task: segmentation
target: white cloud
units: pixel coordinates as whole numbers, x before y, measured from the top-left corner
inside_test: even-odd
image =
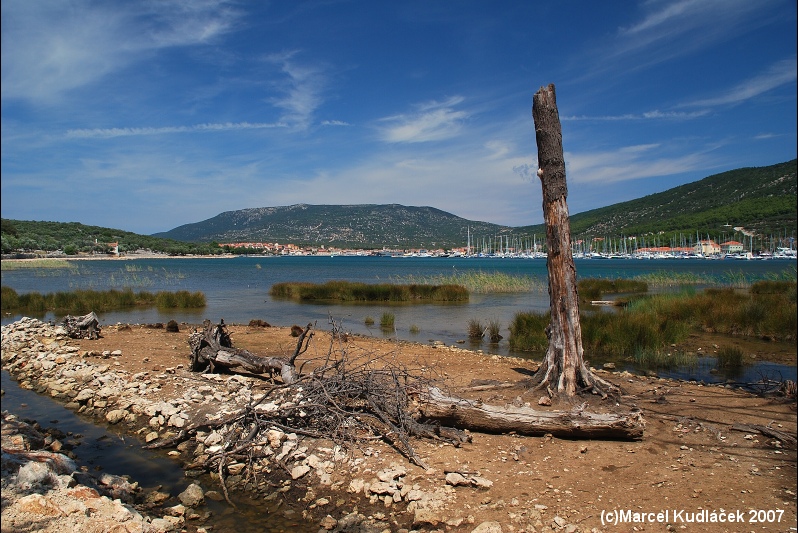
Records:
[[[319,108],[323,101],[322,95],[327,83],[327,79],[322,69],[318,67],[301,65],[294,61],[293,57],[298,54],[297,50],[285,53],[270,55],[265,60],[280,65],[281,72],[287,76],[275,83],[275,87],[283,96],[270,98],[271,103],[284,111],[281,121],[291,124],[299,129],[306,129],[312,122],[315,111]]]
[[[717,97],[697,100],[684,105],[689,106],[708,106],[733,105],[756,97],[766,92],[786,84],[796,82],[796,70],[798,66],[795,58],[775,62],[763,72],[738,84]]]
[[[254,123],[244,122],[242,123],[212,123],[187,126],[150,127],[126,128],[105,128],[68,130],[65,135],[66,138],[108,138],[134,136],[157,135],[175,133],[209,132],[232,131],[286,127],[283,123]]]
[[[104,4],[85,0],[66,2],[55,0],[3,0],[2,5],[2,98],[22,99],[49,102],[55,101],[67,91],[84,86],[145,57],[150,51],[162,48],[205,43],[233,28],[239,14],[228,6],[226,0],[138,2],[112,2]]]
[[[381,121],[389,124],[381,129],[381,136],[384,141],[392,143],[415,143],[444,140],[453,137],[459,133],[463,122],[468,116],[467,112],[455,110],[454,107],[464,101],[462,97],[457,96],[442,102],[433,101],[419,104],[415,113],[398,115],[385,118]]]
[[[672,111],[666,112],[655,110],[638,114],[608,115],[575,115],[562,117],[562,121],[629,121],[652,120],[687,120],[702,117],[708,115],[710,110],[701,110],[693,112],[678,112]]]
[[[626,146],[612,151],[602,152],[565,152],[568,183],[600,183],[605,184],[646,178],[670,176],[710,168],[712,165],[705,153],[700,151],[677,156],[670,156],[657,150],[662,147],[658,144],[648,144],[644,145]]]

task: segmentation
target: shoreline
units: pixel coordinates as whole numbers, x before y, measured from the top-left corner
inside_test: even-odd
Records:
[[[670,505],[687,508],[694,505],[739,506],[740,487],[747,489],[746,505],[786,509],[786,519],[795,519],[795,502],[780,494],[780,486],[795,486],[794,451],[770,447],[756,438],[727,432],[729,422],[756,424],[763,408],[788,431],[795,432],[795,418],[788,405],[772,404],[732,389],[597,370],[603,378],[623,383],[627,393],[649,418],[649,428],[642,442],[572,441],[536,436],[474,434],[474,443],[460,447],[422,442],[412,444],[430,465],[426,471],[414,466],[392,448],[376,440],[346,451],[332,444],[277,430],[269,433],[270,460],[263,467],[278,477],[268,483],[247,485],[244,462],[232,461],[226,466],[225,485],[232,491],[261,496],[263,502],[289,499],[301,507],[291,515],[301,530],[347,531],[347,525],[373,524],[377,531],[401,529],[471,531],[485,523],[502,524],[503,531],[586,531],[602,527],[597,519],[603,500],[622,505],[640,493],[638,504],[669,497]],[[263,378],[233,374],[199,374],[186,371],[185,336],[140,326],[120,325],[104,328],[101,340],[69,340],[57,327],[30,320],[3,327],[3,366],[24,388],[32,388],[95,420],[120,426],[152,443],[168,440],[204,418],[235,412],[257,397],[264,384]],[[466,387],[473,379],[516,380],[535,366],[528,361],[476,353],[459,348],[356,338],[349,340],[347,350],[414,362],[444,378],[451,387]],[[233,342],[257,353],[282,353],[293,344],[287,328],[232,327]],[[199,431],[173,451],[184,466],[202,459],[226,438],[222,427]],[[684,432],[687,422],[736,402],[728,422],[706,420]],[[450,473],[458,472],[488,480],[483,487],[457,485]],[[717,477],[681,478],[713,463]],[[181,528],[200,532],[205,523],[196,518],[183,521]],[[517,401],[488,391],[484,399],[499,403]],[[326,351],[326,334],[317,332],[322,357]],[[686,480],[699,492],[689,495],[680,486]],[[216,484],[202,487],[206,494],[223,490]],[[628,468],[629,476],[614,475],[614,468]],[[273,397],[264,407],[279,408],[280,402]],[[749,477],[750,461],[756,461],[755,477]],[[712,449],[722,445],[724,462]]]

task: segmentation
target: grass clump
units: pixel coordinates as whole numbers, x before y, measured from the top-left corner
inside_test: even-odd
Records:
[[[509,328],[510,330],[509,345],[511,350],[520,351],[537,351],[546,350],[548,346],[548,339],[545,332],[550,322],[550,313],[522,312],[518,312],[514,317]]]
[[[490,342],[493,343],[497,343],[504,337],[500,334],[501,328],[500,323],[496,320],[489,321],[487,330]]]
[[[99,291],[91,290],[80,290],[42,294],[35,292],[20,294],[8,287],[2,287],[2,312],[42,314],[48,312],[63,314],[82,315],[92,311],[103,312],[139,307],[156,307],[160,309],[199,309],[205,307],[206,303],[205,295],[201,292],[178,291],[174,292],[162,291],[154,294],[146,291],[135,293],[131,289]]]
[[[638,279],[617,279],[613,280],[598,278],[586,278],[578,282],[578,292],[581,300],[585,301],[600,300],[604,294],[635,293],[644,293],[648,291],[648,283]]]
[[[468,337],[471,339],[479,339],[483,338],[485,331],[481,322],[477,319],[470,319],[468,326]]]
[[[380,322],[380,327],[384,329],[393,329],[395,326],[395,316],[393,313],[385,312],[381,315]]]
[[[373,317],[371,316],[366,316],[364,320],[364,324],[367,326],[371,326],[374,325],[375,321]]]
[[[469,293],[465,287],[450,284],[436,285],[411,284],[407,285],[391,284],[372,284],[344,281],[329,281],[322,284],[318,284],[303,282],[283,282],[274,284],[270,290],[270,295],[277,298],[285,298],[306,301],[320,300],[325,301],[345,301],[349,302],[366,301],[420,302],[425,301],[453,301],[464,302],[469,300]]]
[[[410,326],[409,331],[410,333],[415,335],[416,334],[420,333],[420,327],[414,324]]]
[[[466,272],[455,272],[451,274],[426,277],[407,276],[400,278],[400,282],[424,285],[455,285],[465,287],[469,292],[482,294],[497,293],[544,292],[547,288],[547,280],[528,276],[520,276],[497,272],[472,271]]]
[[[635,352],[634,358],[635,362],[640,368],[647,369],[655,369],[692,368],[698,366],[698,358],[694,353],[680,352],[668,352],[661,350],[649,350],[641,349]]]
[[[742,367],[744,363],[744,353],[739,347],[733,346],[727,346],[719,349],[716,355],[717,357],[717,366],[720,368],[725,368],[738,369]]]

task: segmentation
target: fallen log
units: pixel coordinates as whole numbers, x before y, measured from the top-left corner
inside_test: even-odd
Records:
[[[223,320],[217,325],[211,325],[210,320],[204,320],[203,332],[195,331],[189,336],[189,345],[191,349],[190,366],[192,371],[199,371],[209,368],[212,373],[221,368],[232,370],[239,369],[252,374],[271,374],[275,372],[279,373],[283,382],[287,384],[294,383],[298,377],[295,365],[296,358],[307,349],[307,344],[312,336],[308,336],[311,324],[306,327],[299,336],[295,352],[289,359],[277,357],[267,357],[258,355],[244,349],[234,349],[231,340]]]
[[[619,440],[642,440],[645,423],[640,413],[615,414],[586,412],[578,409],[569,412],[559,411],[540,411],[527,407],[501,406],[491,405],[446,395],[443,391],[436,387],[431,387],[419,395],[420,411],[425,419],[433,420],[452,427],[490,433],[514,433],[526,435],[550,434],[557,437],[572,438],[599,438]]]

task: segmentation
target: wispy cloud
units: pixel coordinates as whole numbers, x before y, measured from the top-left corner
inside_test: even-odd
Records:
[[[655,110],[653,111],[636,114],[610,115],[575,115],[562,117],[562,121],[631,121],[654,120],[686,120],[698,118],[709,114],[709,110],[703,110],[692,112],[676,112],[672,111],[666,112]]]
[[[450,138],[458,134],[464,120],[468,119],[468,114],[464,111],[455,110],[455,106],[463,102],[464,98],[459,96],[455,96],[443,102],[432,101],[419,104],[416,113],[397,115],[382,119],[387,125],[381,130],[381,136],[384,141],[394,143],[416,143],[442,140]]]
[[[638,18],[629,24],[619,27],[614,35],[602,44],[596,43],[591,54],[581,56],[580,66],[584,69],[586,77],[607,76],[609,72],[629,74],[723,43],[771,22],[784,4],[781,0],[763,0],[757,3],[746,0],[681,0],[675,1],[651,0],[640,4],[641,13]]]
[[[44,0],[11,0],[2,2],[2,99],[14,98],[35,101],[52,102],[68,91],[81,87],[144,58],[149,51],[161,48],[206,43],[232,29],[240,15],[224,0],[142,2],[105,4],[83,0],[76,0],[68,3]]]
[[[664,153],[660,144],[647,144],[621,147],[615,150],[602,152],[571,152],[565,154],[569,183],[609,183],[627,181],[645,178],[669,176],[710,168],[713,164],[704,151],[696,151],[675,156]]]
[[[704,106],[708,107],[724,105],[734,105],[758,96],[766,92],[786,84],[795,82],[797,77],[796,72],[797,67],[796,58],[792,58],[775,62],[763,72],[738,84],[720,95],[715,97],[697,100],[683,105],[697,107]]]
[[[65,138],[110,138],[132,136],[138,136],[157,135],[175,133],[212,132],[276,128],[287,126],[282,123],[254,123],[245,122],[241,123],[214,123],[185,126],[152,127],[136,128],[104,128],[67,130]]]
[[[292,51],[284,53],[269,55],[265,60],[279,65],[284,78],[275,82],[275,89],[283,95],[270,98],[270,103],[283,110],[281,121],[288,123],[299,129],[306,129],[312,122],[315,111],[320,107],[323,101],[323,93],[327,84],[327,78],[322,67],[302,65],[293,59],[299,51]]]
[[[344,121],[336,120],[325,120],[321,122],[322,127],[323,126],[349,126],[352,125]]]

